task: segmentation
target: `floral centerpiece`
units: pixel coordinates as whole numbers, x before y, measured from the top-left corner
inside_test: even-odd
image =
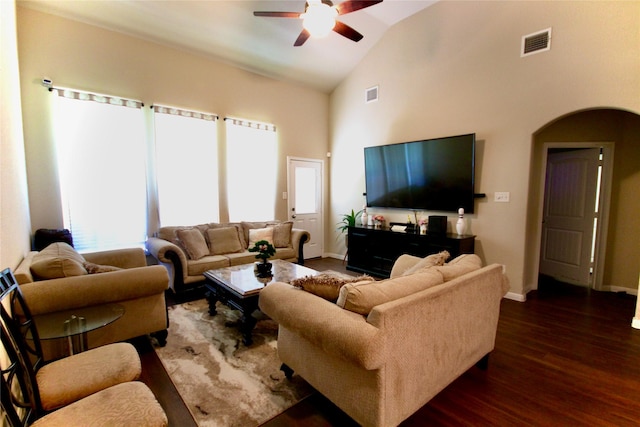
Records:
[[[255,256],[256,259],[261,259],[263,263],[257,263],[256,267],[258,271],[258,275],[262,277],[269,276],[271,271],[272,264],[266,261],[276,253],[276,249],[274,247],[269,241],[265,240],[260,240],[255,243],[254,246],[248,249],[249,252],[258,252]]]
[[[377,214],[375,215],[374,215],[372,219],[376,228],[379,228],[383,226],[385,221],[385,220],[384,216]]]

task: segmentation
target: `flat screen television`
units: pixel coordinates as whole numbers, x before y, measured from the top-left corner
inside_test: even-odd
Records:
[[[452,212],[457,212],[460,207],[464,208],[465,213],[474,213],[475,133],[456,136],[370,147],[364,147],[366,192],[367,207],[392,208]]]

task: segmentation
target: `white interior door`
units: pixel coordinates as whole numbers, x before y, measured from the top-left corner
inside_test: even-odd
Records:
[[[320,160],[300,159],[288,158],[288,209],[290,218],[294,223],[294,227],[310,231],[310,241],[304,245],[304,259],[322,257],[324,243],[323,245],[322,209],[323,203],[322,196],[323,162]]]
[[[599,147],[561,152],[549,153],[547,161],[540,263],[540,273],[554,277],[566,282],[589,287],[593,238],[600,151]]]

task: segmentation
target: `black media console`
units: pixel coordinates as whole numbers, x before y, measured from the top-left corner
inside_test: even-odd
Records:
[[[347,269],[353,271],[367,274],[378,277],[389,277],[393,264],[400,255],[407,254],[422,257],[445,250],[449,252],[452,259],[461,254],[468,253],[474,253],[474,235],[468,235],[460,236],[456,234],[424,234],[396,232],[386,228],[360,227],[356,226],[348,228],[348,260]]]

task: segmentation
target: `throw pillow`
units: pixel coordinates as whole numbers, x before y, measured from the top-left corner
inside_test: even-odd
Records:
[[[294,222],[288,221],[283,223],[271,224],[267,226],[274,229],[273,236],[273,245],[277,248],[291,247],[291,233]]]
[[[482,260],[477,254],[463,254],[443,266],[436,266],[432,268],[441,273],[445,282],[449,281],[468,273],[482,268]]]
[[[30,269],[35,280],[46,280],[87,274],[87,270],[83,267],[84,259],[75,249],[66,243],[61,242],[57,242],[51,244],[41,251],[34,255]]]
[[[248,248],[254,247],[255,243],[262,240],[265,240],[273,244],[273,234],[274,228],[261,228],[259,229],[249,229],[249,237]]]
[[[319,274],[315,276],[307,276],[291,281],[291,285],[313,294],[329,301],[334,302],[338,299],[342,286],[348,283],[354,283],[359,282],[368,283],[375,280],[371,277],[366,275],[350,278],[342,278],[327,274]]]
[[[337,305],[347,310],[367,316],[374,307],[387,302],[393,301],[443,283],[442,275],[436,271],[431,270],[408,276],[403,276],[392,279],[388,279],[371,283],[362,283],[346,284],[341,288],[338,300]]]
[[[248,245],[245,247],[252,247],[250,246],[249,245],[249,231],[252,229],[261,229],[267,227],[267,222],[241,222],[242,232],[243,232],[244,242]]]
[[[211,255],[217,255],[241,252],[243,251],[239,237],[237,227],[224,227],[222,228],[211,228],[207,230],[207,236],[209,243],[209,250]]]
[[[450,256],[449,252],[445,250],[440,252],[440,253],[429,255],[421,260],[412,267],[406,270],[401,276],[407,276],[426,269],[430,268],[434,266],[442,266],[445,262]]]
[[[184,248],[189,258],[195,260],[201,259],[203,257],[209,255],[209,249],[202,233],[196,228],[192,228],[190,229],[178,230],[177,235],[182,247]]]
[[[209,228],[222,228],[235,227],[238,233],[238,236],[242,246],[243,250],[247,248],[247,240],[244,236],[244,230],[241,222],[230,222],[228,223],[211,223]]]
[[[82,266],[87,270],[88,274],[95,274],[115,271],[122,270],[122,268],[114,266],[104,265],[97,264],[85,261]]]

